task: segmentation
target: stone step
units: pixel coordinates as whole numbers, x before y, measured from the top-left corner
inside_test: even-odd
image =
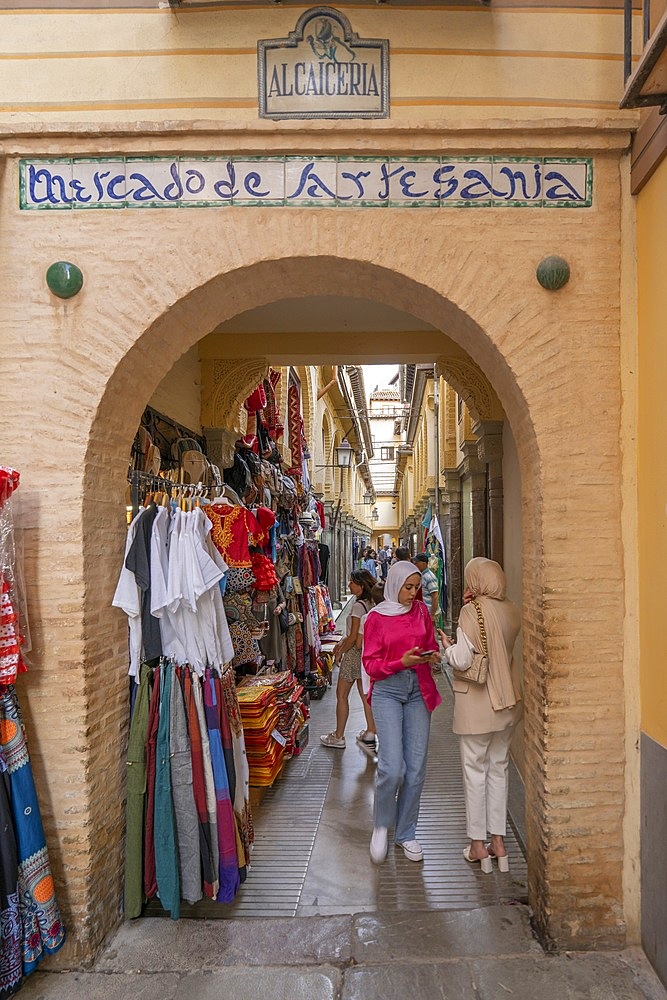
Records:
[[[131,968],[147,973],[201,971],[233,966],[302,966],[326,963],[337,965],[383,964],[421,961],[442,962],[458,958],[493,956],[542,955],[542,949],[532,935],[527,907],[520,905],[501,905],[476,910],[378,913],[343,916],[174,922],[167,918],[150,918],[123,924],[94,967],[96,972],[123,972]]]
[[[322,917],[171,922],[168,918],[145,919],[122,925],[91,971],[44,971],[49,962],[26,980],[20,995],[25,1000],[259,1000],[492,1000],[666,1000],[667,994],[639,948],[617,953],[586,953],[546,954],[532,936],[527,907],[520,905],[499,905],[475,910],[411,912]]]

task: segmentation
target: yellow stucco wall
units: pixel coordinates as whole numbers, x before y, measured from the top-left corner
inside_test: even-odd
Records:
[[[78,121],[162,120],[182,117],[239,121],[257,117],[257,40],[287,36],[302,9],[269,6],[252,10],[179,8],[23,11],[0,10],[0,120],[31,121],[39,118]],[[391,55],[391,118],[410,121],[436,118],[444,112],[470,118],[491,108],[519,108],[539,119],[546,108],[567,109],[568,116],[587,115],[591,109],[616,111],[622,92],[622,10],[549,8],[497,9],[482,7],[436,11],[362,8],[348,10],[353,30],[363,37],[389,38]]]
[[[664,657],[658,652],[664,647],[664,593],[667,585],[667,464],[664,445],[665,401],[665,373],[667,369],[667,237],[667,161],[664,161],[637,198],[638,301],[639,327],[639,547],[641,719],[642,729],[656,741],[667,747],[667,674],[664,668]]]
[[[148,403],[153,408],[179,422],[189,429],[201,433],[201,369],[197,347],[195,346],[185,353],[176,363],[160,384]]]

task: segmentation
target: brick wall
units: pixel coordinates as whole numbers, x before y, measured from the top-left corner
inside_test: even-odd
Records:
[[[289,296],[344,294],[386,303],[435,326],[469,354],[491,380],[513,429],[522,474],[527,808],[530,896],[540,929],[564,947],[618,945],[625,939],[622,888],[624,786],[622,649],[624,609],[621,513],[619,314],[620,231],[619,138],[593,131],[557,140],[568,149],[596,144],[596,198],[591,211],[517,210],[445,211],[208,210],[20,213],[16,206],[16,160],[8,161],[1,187],[4,253],[0,282],[3,350],[2,411],[12,422],[2,458],[21,469],[35,666],[20,687],[29,718],[31,744],[58,890],[71,935],[60,962],[88,960],[119,916],[122,873],[124,748],[126,733],[126,639],[123,615],[109,607],[123,552],[126,458],[144,406],[176,360],[218,324],[246,309]],[[71,259],[83,269],[86,284],[79,296],[65,303],[52,297],[44,284],[44,270],[56,259]],[[544,255],[559,252],[569,259],[573,278],[560,293],[545,292],[535,281],[535,266]],[[67,140],[52,138],[47,147],[54,155],[73,152]],[[513,147],[538,148],[535,135],[512,135]]]

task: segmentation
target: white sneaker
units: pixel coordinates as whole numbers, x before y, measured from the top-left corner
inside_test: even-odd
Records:
[[[342,749],[346,747],[345,737],[338,738],[335,731],[320,737],[321,742],[324,746]]]
[[[418,841],[414,840],[410,841],[402,842],[396,842],[396,845],[402,848],[406,858],[414,862],[422,862],[424,857],[422,848]]]
[[[371,859],[374,864],[382,864],[386,858],[387,850],[388,832],[386,827],[378,827],[373,829],[370,845],[370,853]]]

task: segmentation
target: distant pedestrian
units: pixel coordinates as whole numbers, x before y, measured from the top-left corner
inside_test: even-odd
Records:
[[[439,602],[439,586],[437,578],[433,572],[428,567],[428,556],[426,552],[420,552],[414,557],[413,562],[421,573],[422,587],[422,600],[428,609],[432,621],[435,627],[438,619],[440,609]]]
[[[371,574],[374,580],[378,580],[378,570],[377,555],[373,549],[369,549],[366,556],[362,562],[362,568]]]
[[[349,714],[349,697],[352,687],[356,684],[363,703],[366,720],[366,728],[359,734],[358,739],[372,747],[376,745],[375,723],[362,686],[360,635],[360,622],[373,607],[376,585],[375,579],[364,569],[351,571],[349,589],[356,599],[346,622],[346,635],[334,648],[334,658],[340,665],[336,691],[336,729],[320,739],[325,746],[341,749],[345,749],[345,730]]]
[[[378,559],[380,566],[380,577],[383,581],[386,580],[388,569],[388,558],[386,550],[384,547],[380,547],[378,554]]]
[[[398,546],[394,551],[392,562],[393,565],[397,562],[410,560],[410,553],[408,547]]]

